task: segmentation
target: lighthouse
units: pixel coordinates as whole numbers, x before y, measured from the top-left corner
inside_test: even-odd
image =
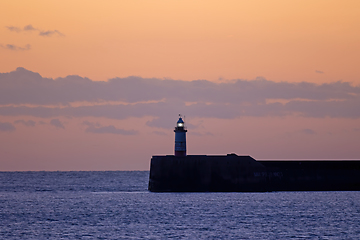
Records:
[[[177,122],[177,124],[174,131],[175,133],[175,148],[174,155],[177,156],[186,156],[186,134],[187,130],[185,128],[183,118],[182,120],[180,113],[179,115],[179,119]]]

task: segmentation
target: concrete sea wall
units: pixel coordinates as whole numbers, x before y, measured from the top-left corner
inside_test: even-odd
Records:
[[[276,191],[321,191],[344,190],[360,190],[360,161],[257,161],[249,156],[238,156],[234,154],[230,154],[222,156],[190,155],[182,157],[176,157],[172,155],[164,156],[153,156],[150,165],[149,190],[155,192],[253,192]]]

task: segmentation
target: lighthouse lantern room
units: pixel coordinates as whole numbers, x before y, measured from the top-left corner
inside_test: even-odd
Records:
[[[185,128],[185,124],[179,113],[179,119],[177,122],[177,124],[174,131],[175,133],[175,150],[174,155],[177,156],[186,156],[186,134],[187,130]]]

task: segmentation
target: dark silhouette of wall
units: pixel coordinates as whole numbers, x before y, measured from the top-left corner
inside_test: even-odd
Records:
[[[229,154],[222,156],[190,155],[182,157],[176,157],[172,155],[164,156],[153,156],[151,160],[149,183],[149,190],[155,192],[253,192],[276,191],[322,191],[345,190],[360,190],[360,161],[257,161],[249,156],[238,156],[234,154]]]

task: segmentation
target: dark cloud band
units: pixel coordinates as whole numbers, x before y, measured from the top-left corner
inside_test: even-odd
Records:
[[[167,80],[153,78],[149,79],[133,77],[111,79],[107,82],[98,82],[76,76],[54,79],[43,78],[38,74],[19,67],[15,72],[0,74],[0,105],[0,115],[7,116],[30,116],[46,118],[55,118],[63,116],[80,117],[104,117],[114,119],[125,119],[131,117],[152,116],[156,118],[146,124],[155,127],[173,127],[166,124],[168,116],[174,116],[181,112],[193,117],[203,117],[228,119],[246,116],[276,116],[299,115],[309,117],[360,118],[360,88],[345,82],[336,82],[327,84],[274,82],[259,78],[252,81],[240,80],[224,83],[216,83],[204,80],[191,81]],[[117,131],[109,126],[104,128],[89,125],[89,131]],[[77,102],[88,102],[87,106],[71,106]],[[24,104],[31,104],[35,106],[19,106]]]
[[[84,101],[96,103],[107,101],[120,101],[128,103],[134,103],[148,101],[161,101],[165,99],[175,101],[193,103],[238,104],[240,103],[263,104],[270,99],[283,100],[291,100],[298,99],[316,101],[344,100],[359,99],[360,93],[360,87],[352,85],[346,82],[337,82],[318,85],[313,83],[303,82],[299,83],[279,82],[274,82],[260,78],[250,81],[238,79],[227,83],[216,83],[204,80],[189,81],[171,80],[167,80],[152,78],[131,77],[110,79],[108,82],[95,81],[77,76],[70,76],[55,79],[43,78],[40,74],[29,71],[23,68],[17,68],[17,70],[9,73],[0,73],[0,104],[8,104],[67,105],[71,103]]]

